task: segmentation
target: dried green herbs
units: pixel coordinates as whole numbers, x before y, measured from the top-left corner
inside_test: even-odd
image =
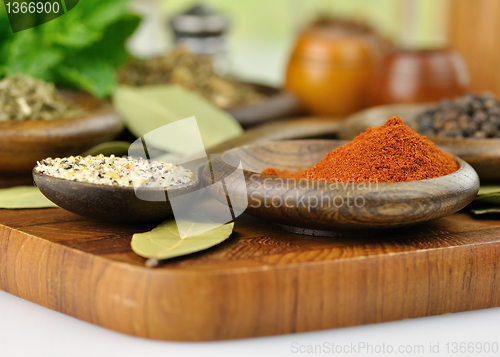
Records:
[[[54,119],[75,117],[84,113],[84,111],[68,100],[62,97],[57,91],[54,84],[35,79],[30,77],[17,74],[13,76],[4,78],[0,82],[0,122],[12,120],[18,121],[31,120],[50,120]]]
[[[176,84],[199,94],[221,108],[229,108],[239,104],[249,104],[257,102],[263,98],[252,86],[217,75],[214,71],[210,58],[191,53],[180,46],[167,55],[146,60],[136,60],[132,61],[118,72],[118,80],[120,84],[135,86],[166,84]]]

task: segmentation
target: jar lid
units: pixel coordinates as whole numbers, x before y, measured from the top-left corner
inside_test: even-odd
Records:
[[[229,27],[230,23],[229,19],[205,5],[196,5],[187,11],[177,15],[170,19],[170,25],[176,35],[203,37],[217,36],[223,34]]]

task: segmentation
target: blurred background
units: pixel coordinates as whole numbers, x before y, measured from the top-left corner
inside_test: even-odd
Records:
[[[204,0],[204,4],[227,16],[231,22],[227,37],[227,49],[231,72],[243,79],[279,86],[284,83],[286,66],[296,39],[300,32],[317,18],[326,16],[352,20],[368,25],[400,47],[418,49],[427,48],[452,47],[457,49],[465,59],[471,76],[470,89],[474,91],[490,90],[500,95],[500,70],[496,64],[500,63],[500,47],[497,39],[500,34],[500,2],[495,0],[310,0],[256,0],[252,1]],[[200,2],[196,0],[138,0],[133,4],[135,10],[147,16],[129,44],[135,55],[146,57],[167,51],[173,44],[172,34],[166,20]]]

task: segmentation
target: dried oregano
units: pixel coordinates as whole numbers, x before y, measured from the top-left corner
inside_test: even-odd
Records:
[[[57,91],[53,83],[49,83],[26,76],[18,74],[5,78],[0,81],[0,122],[12,120],[16,121],[35,120],[47,120],[63,118],[69,118],[81,115],[85,112],[68,100],[62,97]]]
[[[195,92],[219,107],[226,108],[241,104],[249,104],[257,102],[263,98],[252,86],[239,82],[227,77],[220,76],[214,71],[212,62],[209,57],[194,54],[181,47],[177,47],[171,52],[163,56],[144,60],[135,60],[130,62],[118,72],[119,83],[124,85],[137,86],[168,84],[174,84]]]

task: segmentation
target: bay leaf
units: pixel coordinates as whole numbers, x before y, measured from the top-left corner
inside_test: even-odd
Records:
[[[477,215],[491,213],[500,213],[500,208],[486,208],[484,209],[472,209],[471,212]]]
[[[475,198],[475,202],[482,203],[486,203],[495,204],[500,206],[500,194],[491,194],[487,195],[479,196]]]
[[[146,262],[146,266],[153,266],[157,265],[159,260],[167,259],[185,255],[204,250],[214,246],[226,240],[231,234],[235,223],[230,223],[223,225],[201,234],[181,239],[175,220],[169,220],[164,222],[149,232],[134,234],[131,243],[132,250],[137,254],[145,258],[150,258]]]
[[[119,86],[113,95],[113,103],[128,128],[135,136],[140,137],[162,126],[184,119],[195,116],[205,149],[212,147],[240,135],[243,131],[239,123],[225,111],[216,107],[204,98],[190,91],[174,85],[158,85],[139,87]],[[179,132],[178,137],[183,139],[172,142],[168,140],[156,140],[150,144],[159,149],[182,155],[192,154],[193,147],[189,139],[194,135],[190,132]]]
[[[88,156],[86,155],[96,156],[102,154],[105,156],[116,155],[114,156],[120,157],[124,155],[128,155],[128,151],[131,143],[123,141],[113,141],[111,142],[107,142],[99,144],[95,146],[81,154],[81,156]]]
[[[17,209],[40,208],[53,208],[58,206],[46,198],[36,186],[18,186],[16,187],[0,189],[0,208],[5,209]]]
[[[480,187],[477,195],[480,196],[494,194],[500,194],[500,186],[486,185],[485,185],[480,186]]]

